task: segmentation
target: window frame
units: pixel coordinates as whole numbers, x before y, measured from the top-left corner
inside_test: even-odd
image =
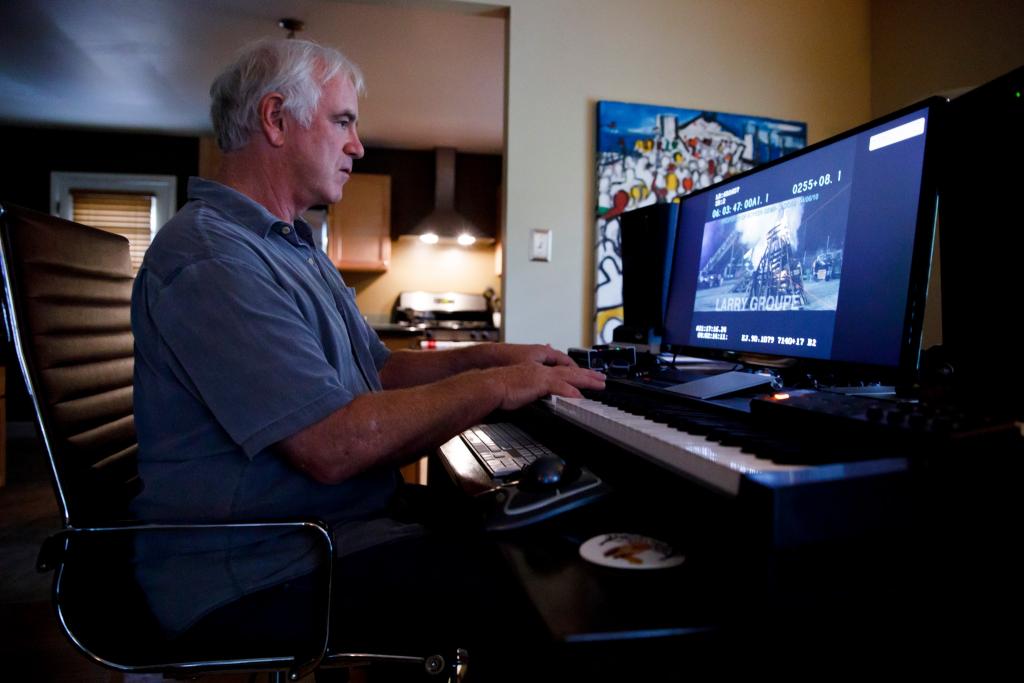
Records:
[[[154,209],[151,215],[150,235],[151,241],[159,229],[163,225],[176,213],[177,177],[170,175],[152,175],[53,171],[50,175],[50,214],[73,221],[71,189],[150,194],[154,196]]]

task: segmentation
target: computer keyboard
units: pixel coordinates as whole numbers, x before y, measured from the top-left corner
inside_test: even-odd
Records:
[[[543,456],[557,456],[554,452],[542,444],[538,443],[521,429],[509,423],[480,424],[463,432],[462,437],[476,457],[493,478],[498,479],[514,477],[530,463]]]
[[[562,459],[559,455],[515,425],[508,423],[489,423],[476,426],[461,433],[461,439],[492,478],[494,487],[483,495],[487,509],[486,528],[493,531],[514,529],[541,521],[600,499],[608,493],[609,489],[598,476],[585,467],[566,466],[564,478],[559,477],[547,483],[523,480],[524,470],[529,464],[541,458]]]

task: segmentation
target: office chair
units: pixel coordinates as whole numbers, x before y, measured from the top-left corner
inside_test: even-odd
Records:
[[[64,527],[44,542],[38,561],[39,571],[54,571],[53,602],[60,625],[73,644],[95,663],[128,673],[161,673],[175,677],[191,677],[209,672],[268,672],[274,680],[296,680],[320,667],[349,667],[380,663],[404,666],[432,681],[461,680],[468,659],[464,650],[420,656],[333,652],[328,645],[333,550],[330,532],[320,522],[281,520],[225,524],[144,524],[130,519],[127,505],[143,486],[137,474],[132,398],[133,340],[130,325],[131,272],[128,241],[120,236],[15,206],[0,204],[0,262],[3,274],[5,315],[51,469],[52,480]],[[301,537],[303,546],[315,548],[321,561],[309,576],[244,598],[217,611],[230,617],[237,606],[239,618],[229,629],[204,630],[201,639],[166,633],[158,623],[136,578],[138,544],[171,538],[177,548],[221,542],[227,535],[256,542]],[[179,589],[183,599],[204,586],[185,574]]]

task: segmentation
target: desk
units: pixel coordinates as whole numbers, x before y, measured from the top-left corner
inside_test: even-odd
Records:
[[[6,418],[5,405],[6,401],[5,384],[5,366],[0,365],[0,487],[4,486],[6,482]]]
[[[558,664],[574,675],[582,671],[601,679],[637,680],[637,667],[653,675],[680,661],[701,668],[725,667],[762,673],[767,662],[793,669],[823,666],[871,670],[884,662],[888,670],[914,672],[956,664],[981,669],[992,667],[1009,652],[1010,636],[990,618],[996,605],[1021,605],[1016,578],[1020,563],[1012,559],[1006,537],[1017,529],[997,522],[1012,515],[1010,484],[994,482],[1002,495],[967,496],[964,488],[980,482],[953,467],[925,470],[904,492],[912,518],[866,535],[782,550],[764,542],[743,507],[666,472],[612,446],[582,437],[585,445],[578,455],[615,489],[608,499],[517,531],[493,536],[559,651]],[[624,571],[595,566],[579,558],[578,545],[594,535],[611,532],[634,532],[659,538],[679,547],[688,559],[680,568],[653,571]],[[481,492],[487,482],[468,463],[449,451],[439,461],[466,492]],[[535,412],[512,416],[514,421],[536,421]]]

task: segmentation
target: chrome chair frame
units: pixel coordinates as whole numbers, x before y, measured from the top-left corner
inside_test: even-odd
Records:
[[[91,651],[68,623],[64,590],[64,577],[69,565],[69,549],[74,540],[123,534],[158,534],[170,531],[185,531],[196,534],[219,533],[233,529],[290,529],[314,534],[326,558],[325,585],[321,586],[330,605],[333,546],[330,533],[323,523],[316,521],[275,521],[217,524],[204,523],[152,524],[91,519],[79,525],[79,514],[69,500],[54,443],[55,436],[51,430],[51,416],[40,398],[30,345],[23,326],[18,278],[15,274],[15,255],[10,235],[12,219],[25,212],[37,218],[73,225],[86,230],[95,229],[0,203],[0,268],[3,278],[3,313],[32,405],[39,433],[49,461],[52,482],[62,518],[62,530],[47,538],[40,551],[36,568],[41,572],[54,571],[53,603],[57,619],[66,636],[79,651],[99,665],[126,673],[162,673],[177,677],[195,677],[204,673],[247,672],[268,672],[274,681],[295,681],[320,668],[346,668],[382,663],[418,666],[429,681],[461,681],[468,667],[468,654],[462,649],[453,650],[447,658],[440,654],[413,656],[329,651],[330,609],[324,609],[325,619],[317,624],[316,633],[306,652],[285,656],[241,658],[213,658],[194,661],[161,661],[140,665],[114,661]],[[128,252],[128,242],[124,239],[124,251]]]

